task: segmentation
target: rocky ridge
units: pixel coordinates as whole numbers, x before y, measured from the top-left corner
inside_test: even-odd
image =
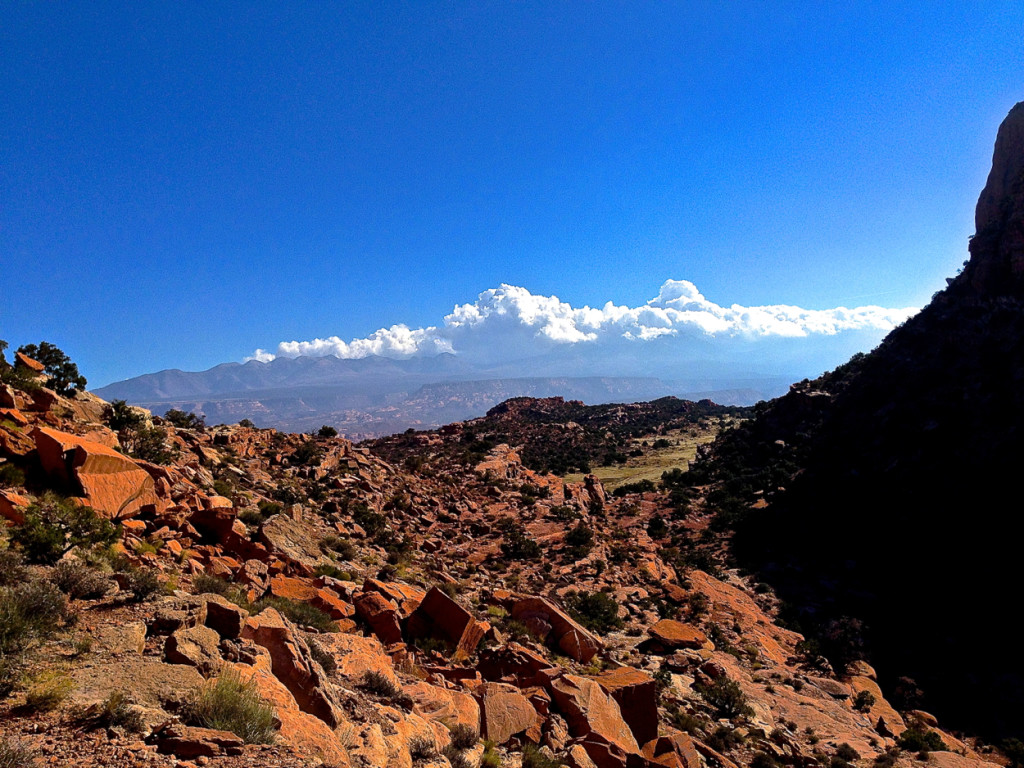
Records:
[[[708,520],[699,496],[685,515],[662,491],[611,497],[593,475],[578,484],[524,467],[519,445],[496,444],[483,456],[452,449],[477,430],[472,424],[407,435],[383,457],[348,441],[235,426],[179,428],[164,423],[165,463],[137,460],[123,453],[126,434],[110,429],[111,409],[93,396],[64,399],[42,386],[26,391],[0,386],[0,514],[7,522],[3,551],[9,571],[24,570],[22,581],[63,585],[77,619],[30,657],[0,709],[0,738],[26,745],[29,763],[110,766],[362,766],[569,765],[575,768],[715,768],[867,764],[911,765],[906,730],[928,738],[931,764],[944,768],[986,768],[997,758],[942,730],[927,712],[897,712],[880,691],[873,669],[860,662],[841,677],[806,660],[799,635],[775,624],[775,599],[735,572],[688,569],[678,550],[706,539]],[[81,509],[84,504],[120,526],[109,548],[79,540],[53,562],[32,561],[31,532],[40,530],[40,509]],[[260,739],[196,721],[201,692],[233,686],[253,691],[273,715]],[[68,584],[67,573],[85,573],[102,583],[85,594]],[[55,676],[65,681],[63,697],[40,697]],[[558,404],[516,403],[503,410],[546,409]],[[4,597],[20,588],[14,580],[0,588]]]

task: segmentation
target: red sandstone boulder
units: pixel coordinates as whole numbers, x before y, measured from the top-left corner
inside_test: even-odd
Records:
[[[668,734],[645,743],[642,752],[647,759],[670,768],[701,768],[702,763],[694,741],[688,734],[678,731],[672,731]]]
[[[402,632],[396,605],[379,593],[375,592],[366,592],[355,599],[355,607],[359,616],[366,621],[379,639],[386,645],[402,642]]]
[[[43,468],[48,474],[65,482],[76,484],[81,488],[81,493],[98,513],[108,518],[119,519],[135,516],[145,505],[163,507],[155,492],[154,482],[148,472],[131,459],[106,446],[48,428],[37,427],[32,432]]]
[[[701,649],[707,642],[707,637],[699,630],[688,624],[669,619],[662,619],[649,628],[648,632],[655,641],[667,649],[674,650],[680,648]]]
[[[625,720],[638,744],[645,744],[658,737],[657,683],[651,676],[639,670],[629,667],[623,667],[603,673],[594,679],[617,702]]]
[[[156,737],[157,751],[162,754],[172,754],[180,758],[189,759],[199,757],[211,757],[223,755],[239,755],[243,753],[244,741],[231,732],[173,724],[158,733]]]
[[[435,586],[427,594],[409,618],[408,631],[412,638],[432,636],[447,640],[454,645],[453,657],[465,659],[472,654],[489,627],[486,623],[475,620],[471,613],[457,603]]]
[[[532,622],[545,624],[551,627],[547,641],[577,661],[587,664],[601,648],[602,644],[597,638],[549,601],[540,597],[527,597],[517,601],[512,608],[512,618],[528,624]]]
[[[532,732],[536,736],[532,740],[539,741],[542,719],[527,697],[513,686],[499,683],[485,683],[475,691],[481,710],[481,724],[482,736],[502,745],[517,734]]]
[[[605,692],[599,684],[592,679],[566,674],[551,681],[550,687],[553,698],[559,710],[566,718],[572,735],[578,738],[596,734],[627,753],[639,753],[640,748],[630,728],[624,720],[619,706],[611,695]]]

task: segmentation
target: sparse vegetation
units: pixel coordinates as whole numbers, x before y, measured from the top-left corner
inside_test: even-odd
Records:
[[[113,588],[110,579],[98,570],[78,561],[70,560],[63,560],[56,565],[50,575],[50,580],[63,592],[73,599],[96,599],[101,597]]]
[[[43,672],[31,682],[26,693],[25,707],[31,711],[51,711],[57,709],[68,697],[72,690],[72,680],[62,672],[54,670],[49,670]]]
[[[38,645],[47,640],[71,621],[72,615],[68,610],[66,597],[51,582],[33,579],[13,586],[0,588],[0,697],[9,695],[30,654]]]
[[[274,742],[274,708],[261,699],[253,682],[243,681],[237,670],[228,667],[214,681],[202,687],[186,707],[186,720],[197,726],[232,732],[250,744],[269,744]]]
[[[567,593],[564,599],[565,607],[571,615],[585,627],[600,634],[605,634],[622,627],[623,623],[618,614],[619,606],[616,600],[610,595],[604,592],[581,592],[575,591]]]
[[[24,522],[13,529],[11,539],[31,563],[53,564],[74,547],[108,546],[116,541],[120,535],[119,528],[107,520],[99,517],[92,508],[79,505],[48,492],[38,501],[27,508]]]
[[[37,344],[24,345],[16,351],[44,365],[44,374],[49,377],[48,386],[58,394],[65,397],[73,397],[78,391],[84,391],[87,384],[86,378],[80,374],[78,368],[62,350],[46,341]]]
[[[737,682],[728,678],[723,677],[710,682],[699,682],[694,684],[693,688],[713,709],[716,717],[721,718],[733,719],[751,714],[752,710],[749,706],[745,695]]]
[[[31,764],[36,755],[34,751],[18,742],[5,739],[0,739],[0,768],[25,768]]]
[[[140,712],[131,702],[128,696],[119,690],[110,694],[99,706],[92,710],[86,712],[84,720],[87,726],[98,728],[121,728],[130,733],[142,733],[145,729],[145,723]]]

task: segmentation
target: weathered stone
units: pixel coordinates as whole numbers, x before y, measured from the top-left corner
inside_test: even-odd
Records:
[[[47,473],[61,481],[79,485],[82,494],[97,512],[106,517],[116,519],[133,517],[146,505],[161,506],[152,477],[134,461],[106,446],[48,428],[38,427],[31,432],[43,467]]]
[[[28,497],[11,491],[0,490],[0,517],[18,525],[22,524],[25,519],[25,510],[32,502]]]
[[[639,753],[639,746],[623,717],[619,706],[611,695],[605,692],[599,684],[592,679],[567,674],[553,680],[550,685],[551,693],[558,708],[566,718],[573,737],[585,737],[595,733],[628,753]]]
[[[275,597],[301,602],[310,602],[316,595],[316,588],[306,581],[281,575],[277,575],[270,579],[269,588],[270,593]]]
[[[229,602],[222,602],[209,601],[207,605],[207,613],[205,624],[223,638],[230,639],[240,637],[249,613],[245,610]]]
[[[141,656],[145,649],[146,627],[145,623],[141,621],[115,625],[104,625],[97,628],[91,635],[95,640],[95,652],[115,656],[128,655]]]
[[[543,684],[538,674],[542,670],[557,666],[539,654],[515,642],[496,649],[487,649],[482,652],[477,668],[485,679],[492,681],[505,681],[513,683],[520,687]]]
[[[694,649],[701,649],[707,642],[707,637],[699,630],[688,624],[669,619],[662,619],[648,629],[650,636],[667,649],[687,648]]]
[[[170,635],[165,645],[165,657],[168,662],[174,664],[186,664],[196,667],[203,674],[207,676],[213,673],[221,663],[219,648],[220,637],[217,632],[205,625],[179,629]]]
[[[242,633],[243,639],[251,640],[269,651],[274,674],[291,692],[302,711],[315,715],[333,728],[344,721],[326,690],[324,680],[318,667],[312,664],[308,650],[291,623],[271,607],[258,614],[248,618]]]
[[[358,684],[366,672],[376,672],[383,675],[398,686],[398,680],[394,671],[393,663],[379,640],[373,637],[362,637],[355,635],[339,633],[331,633],[318,636],[317,641],[319,646],[333,657],[337,665],[336,676],[348,681],[350,685]]]
[[[514,686],[498,683],[484,683],[475,692],[481,707],[481,727],[483,737],[501,744],[506,743],[511,737],[541,724],[542,719],[528,699]]]
[[[212,757],[222,755],[239,755],[243,753],[244,741],[231,732],[173,724],[157,734],[156,742],[158,752],[162,754],[172,754],[180,758],[189,759],[199,757]]]
[[[622,667],[604,673],[595,678],[604,690],[611,695],[618,705],[625,720],[638,744],[645,744],[658,736],[657,682],[650,675],[630,667]]]
[[[652,761],[671,768],[701,768],[702,763],[694,741],[688,734],[678,731],[671,731],[667,735],[651,740],[644,744],[642,752],[645,757]]]
[[[396,605],[377,592],[368,592],[357,597],[355,601],[355,608],[360,617],[366,621],[380,640],[386,645],[402,642],[403,638]]]
[[[369,578],[364,581],[363,592],[378,592],[397,605],[401,619],[408,618],[422,602],[427,593],[421,588],[399,582],[383,582]]]
[[[260,526],[258,537],[270,552],[285,561],[301,566],[307,575],[312,573],[318,564],[327,562],[322,553],[318,544],[320,537],[312,525],[296,520],[284,514],[276,514]]]
[[[548,623],[552,628],[549,642],[575,660],[587,664],[601,648],[602,644],[597,638],[549,601],[540,597],[527,597],[517,601],[514,605],[512,611],[513,618],[525,622],[535,619],[540,619]]]
[[[486,623],[477,621],[472,614],[453,600],[441,590],[434,587],[427,594],[409,618],[408,629],[411,638],[430,636],[439,637],[449,641],[454,647],[453,657],[467,659],[474,651],[489,627]]]
[[[81,706],[88,706],[104,700],[112,693],[130,693],[137,704],[150,708],[179,709],[205,681],[194,667],[184,665],[166,664],[155,659],[140,657],[124,656],[117,659],[78,668],[72,671],[71,675],[74,685],[72,695],[72,702]]]

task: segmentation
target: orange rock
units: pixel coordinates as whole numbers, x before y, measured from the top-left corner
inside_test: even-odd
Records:
[[[481,708],[481,724],[482,736],[499,744],[504,744],[515,735],[541,725],[542,719],[528,699],[514,686],[498,683],[485,683],[475,691]]]
[[[143,506],[150,505],[162,509],[163,505],[156,495],[153,479],[143,468],[127,457],[108,447],[68,434],[46,428],[37,427],[32,432],[43,468],[48,474],[66,482],[77,483],[91,506],[100,514],[109,518],[120,519],[135,516]]]
[[[355,615],[355,607],[351,604],[341,599],[334,591],[326,589],[316,589],[314,597],[309,601],[313,606],[328,614],[331,618],[336,620],[349,618]]]
[[[701,768],[702,763],[694,741],[688,734],[678,731],[672,731],[668,734],[650,741],[645,744],[642,751],[644,756],[652,761],[671,768]]]
[[[376,672],[383,675],[397,686],[398,682],[391,659],[386,653],[380,641],[372,637],[361,637],[356,635],[337,633],[329,633],[318,636],[317,644],[334,658],[337,668],[335,675],[347,680],[352,684],[358,683],[366,672]]]
[[[363,592],[378,592],[396,604],[401,618],[407,618],[413,613],[423,600],[427,593],[421,588],[399,582],[383,582],[369,578],[364,581]]]
[[[317,589],[308,582],[302,580],[281,575],[277,575],[270,580],[269,589],[273,596],[299,602],[311,602],[317,595]]]
[[[355,599],[355,607],[359,616],[365,620],[380,640],[387,645],[402,642],[402,635],[401,626],[399,622],[397,606],[378,592],[366,592]]]
[[[629,667],[622,667],[604,673],[595,678],[599,685],[610,694],[619,706],[625,720],[638,744],[645,744],[658,737],[657,683],[651,676],[639,670]]]
[[[454,657],[466,659],[472,654],[489,627],[486,623],[477,621],[472,614],[453,600],[439,588],[435,587],[429,591],[409,618],[408,629],[411,637],[439,636],[451,642],[455,646]]]
[[[31,499],[23,495],[7,490],[0,490],[0,518],[4,518],[16,525],[22,524],[25,519],[25,510],[31,503]]]
[[[596,734],[628,753],[639,754],[640,748],[630,728],[624,720],[619,706],[611,695],[607,693],[592,679],[566,674],[550,682],[551,692],[558,709],[566,718],[572,735],[578,738]]]
[[[0,408],[0,422],[5,421],[9,421],[19,427],[23,427],[28,426],[29,422],[28,418],[17,408]]]
[[[597,638],[549,601],[540,597],[527,597],[517,601],[512,608],[512,618],[526,623],[536,619],[551,626],[550,642],[572,658],[582,663],[588,663],[603,645]]]
[[[45,365],[27,356],[20,352],[15,352],[15,366],[18,367],[25,368],[36,373],[43,373],[45,369]]]
[[[662,645],[669,649],[685,648],[700,649],[707,643],[707,637],[699,630],[685,623],[669,619],[662,619],[647,630],[652,638]]]
[[[333,728],[343,722],[342,717],[326,692],[319,668],[312,664],[304,641],[299,638],[292,624],[275,610],[268,608],[256,616],[248,618],[242,631],[242,638],[253,641],[269,651],[274,676],[283,683],[293,695],[301,710],[319,718]]]

